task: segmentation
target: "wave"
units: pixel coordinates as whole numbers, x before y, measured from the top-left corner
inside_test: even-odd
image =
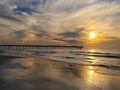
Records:
[[[87,65],[106,68],[109,69],[120,70],[120,64],[119,57],[120,59],[120,54],[111,53],[95,52],[79,51],[66,51],[68,52],[62,51],[28,51],[22,52],[18,51],[16,52],[17,54],[20,53],[25,53],[25,55],[39,57],[47,58],[52,60],[65,62],[70,63],[82,65],[83,63],[83,65]],[[95,60],[94,58],[88,57],[90,56],[97,57],[101,57],[101,58]],[[11,53],[15,55],[15,53],[13,53],[11,51]],[[97,62],[95,61],[97,60]],[[110,58],[112,59],[109,59]]]
[[[94,66],[105,68],[109,69],[120,70],[120,66],[116,66],[108,65],[101,64],[97,65],[91,65]]]
[[[120,54],[108,53],[96,52],[84,52],[86,51],[76,52],[72,51],[69,53],[72,53],[76,55],[80,55],[89,56],[100,57],[113,58],[120,58]]]

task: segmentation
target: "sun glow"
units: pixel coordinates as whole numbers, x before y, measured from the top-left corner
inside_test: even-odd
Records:
[[[95,32],[90,32],[89,37],[91,38],[89,39],[94,39],[96,36]]]

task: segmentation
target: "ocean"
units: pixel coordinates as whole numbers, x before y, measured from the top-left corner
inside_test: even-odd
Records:
[[[36,50],[32,49],[34,50],[13,50],[1,51],[0,56],[0,90],[62,90],[112,90],[120,90],[120,84],[119,86],[120,78],[120,52],[117,50],[111,50],[85,49],[80,50],[66,49],[46,49]]]
[[[11,52],[7,51],[7,52],[12,53],[15,55],[16,53],[19,54],[19,53],[24,54],[29,56],[38,57],[46,58],[47,59],[56,61],[69,63],[72,64],[76,64],[88,66],[94,66],[96,68],[96,72],[98,73],[109,74],[116,75],[120,75],[120,51],[118,50],[110,50],[94,49],[84,49],[80,50],[70,49],[49,49],[33,50],[35,49],[31,50],[17,51],[9,51]]]
[[[58,61],[65,62],[73,64],[77,64],[89,66],[94,66],[96,68],[96,72],[105,74],[120,75],[120,51],[118,50],[110,50],[94,49],[78,50],[70,50],[66,49],[68,50],[57,50],[37,51],[33,52],[32,56],[34,54],[35,56],[39,56],[45,58]]]

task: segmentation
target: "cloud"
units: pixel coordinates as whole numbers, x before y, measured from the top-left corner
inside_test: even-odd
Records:
[[[49,37],[50,36],[49,33],[43,30],[40,30],[39,33],[34,34],[39,37],[44,37],[45,36]]]
[[[38,0],[21,0],[23,1],[19,0],[16,0],[14,3],[16,4],[16,8],[13,10],[17,13],[21,13],[25,12],[29,14],[31,14],[33,12],[38,12],[36,11],[38,6],[39,5],[41,0],[40,1]]]
[[[80,36],[80,33],[85,29],[83,28],[79,28],[81,29],[77,29],[76,31],[69,31],[58,34],[61,35],[66,38],[78,38],[82,36],[82,33]]]
[[[75,38],[79,37],[79,33],[77,32],[66,32],[61,34],[59,34],[67,38]]]
[[[1,15],[0,13],[0,18],[2,18],[15,21],[16,22],[22,22],[22,19],[20,19],[11,12],[10,11],[9,7],[8,7],[4,5],[0,5],[0,11]]]
[[[17,37],[17,39],[21,38],[24,41],[30,41],[31,38],[37,42],[41,40],[38,39],[45,40],[49,43],[54,43],[52,42],[59,43],[76,43],[78,42],[83,43],[88,42],[86,38],[89,32],[94,31],[98,33],[98,37],[104,37],[101,39],[106,39],[106,35],[112,37],[120,38],[120,11],[119,12],[120,4],[120,0],[69,0],[69,3],[68,0],[0,0],[0,29],[1,33],[0,37],[6,37],[4,36],[11,38]],[[61,41],[59,40],[53,40],[56,38],[61,39]],[[115,44],[119,45],[119,42],[115,42]],[[83,39],[83,38],[85,39],[81,41],[77,39]],[[110,41],[108,43],[112,40],[109,38]]]
[[[96,0],[99,2],[115,2],[119,3],[120,1],[120,0]]]
[[[65,40],[63,41],[71,45],[72,44],[77,45],[75,44],[80,44],[80,41],[76,40]]]
[[[84,43],[81,39],[75,38],[69,38],[63,37],[59,37],[57,38],[53,38],[53,40],[59,41],[63,41],[64,42],[68,45],[77,45],[75,44],[79,45],[83,45]]]
[[[20,39],[27,37],[26,36],[26,34],[24,32],[20,31],[14,31],[14,32],[10,34],[13,36],[15,36],[15,38]]]

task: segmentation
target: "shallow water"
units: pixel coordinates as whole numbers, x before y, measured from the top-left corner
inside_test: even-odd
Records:
[[[101,72],[97,72],[96,69],[100,69],[93,66],[88,66],[72,64],[63,62],[48,60],[40,58],[33,57],[25,58],[9,58],[3,57],[1,58],[0,59],[1,63],[0,64],[0,90],[119,90],[120,88],[119,84],[120,78],[119,76],[109,75],[101,74]]]
[[[61,49],[43,49],[39,50],[30,50],[18,51],[14,51],[18,53],[23,53],[29,56],[40,57],[49,59],[57,61],[65,62],[70,63],[83,65],[90,66],[94,66],[96,68],[96,72],[104,74],[119,75],[120,75],[120,51],[118,50],[104,50],[100,49],[96,50],[98,49],[81,50],[75,50],[63,49],[65,50]]]
[[[27,53],[34,56],[38,57],[42,57],[47,58],[53,60],[65,62],[77,64],[91,66],[96,66],[96,68],[101,68],[103,69],[98,69],[96,70],[101,70],[96,72],[101,72],[107,74],[112,74],[113,76],[113,73],[110,73],[110,71],[114,72],[114,76],[115,75],[120,75],[120,52],[117,50],[99,50],[91,49],[89,50],[49,50],[43,51],[45,50],[41,51],[28,51],[30,52],[26,51],[26,53]],[[105,68],[106,72],[101,71]],[[108,69],[108,73],[107,71],[106,69]]]

